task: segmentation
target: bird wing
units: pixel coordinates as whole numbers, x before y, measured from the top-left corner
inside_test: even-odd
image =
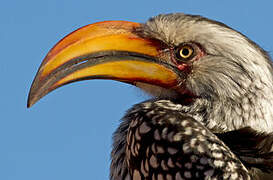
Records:
[[[273,172],[273,133],[260,133],[256,131],[250,127],[246,127],[241,129],[227,132],[221,133],[216,134],[220,140],[222,140],[243,163],[249,169],[254,167],[260,169],[265,172]]]
[[[247,169],[241,162],[219,138],[208,130],[207,128],[190,116],[177,111],[175,106],[168,106],[169,109],[162,107],[156,102],[147,102],[135,106],[127,113],[121,126],[114,135],[114,145],[112,155],[112,160],[111,173],[112,179],[118,179],[123,171],[123,177],[131,175],[133,180],[152,179],[200,179],[212,178],[235,179],[250,179]]]

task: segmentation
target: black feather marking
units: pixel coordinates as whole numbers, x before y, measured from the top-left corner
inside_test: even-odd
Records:
[[[273,172],[273,133],[261,133],[256,131],[250,127],[246,127],[241,129],[227,132],[223,133],[217,133],[218,138],[222,140],[241,160],[246,167],[250,169],[254,167],[260,169],[265,172]]]

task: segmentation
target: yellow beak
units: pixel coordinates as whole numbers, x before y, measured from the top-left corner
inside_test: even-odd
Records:
[[[87,79],[111,79],[133,84],[140,82],[156,85],[162,87],[175,89],[180,79],[176,68],[165,62],[159,60],[158,58],[162,45],[159,41],[139,36],[136,31],[141,25],[137,23],[122,21],[107,21],[88,25],[77,30],[65,37],[52,48],[43,61],[32,84],[28,99],[28,107],[30,107],[48,93],[61,86],[72,82]]]

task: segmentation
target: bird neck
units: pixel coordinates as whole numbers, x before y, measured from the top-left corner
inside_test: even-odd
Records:
[[[199,119],[205,126],[213,131],[228,131],[235,130],[246,127],[250,127],[260,132],[268,132],[268,133],[273,131],[273,112],[271,108],[273,107],[273,96],[271,88],[268,87],[263,84],[257,86],[257,82],[254,88],[250,86],[246,92],[240,96],[232,99],[228,98],[213,98],[215,99],[200,98],[196,99],[189,107],[192,114],[195,115],[197,120]]]

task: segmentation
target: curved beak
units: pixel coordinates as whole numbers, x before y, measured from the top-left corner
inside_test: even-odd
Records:
[[[139,82],[146,83],[166,88],[176,88],[178,84],[179,80],[177,69],[169,64],[157,58],[162,50],[162,45],[159,41],[139,36],[136,31],[141,25],[137,23],[122,21],[106,21],[85,26],[71,33],[56,44],[49,52],[43,61],[32,84],[29,94],[27,107],[30,107],[45,95],[57,88],[66,84],[76,81],[88,79],[107,79],[116,80],[132,84]]]

